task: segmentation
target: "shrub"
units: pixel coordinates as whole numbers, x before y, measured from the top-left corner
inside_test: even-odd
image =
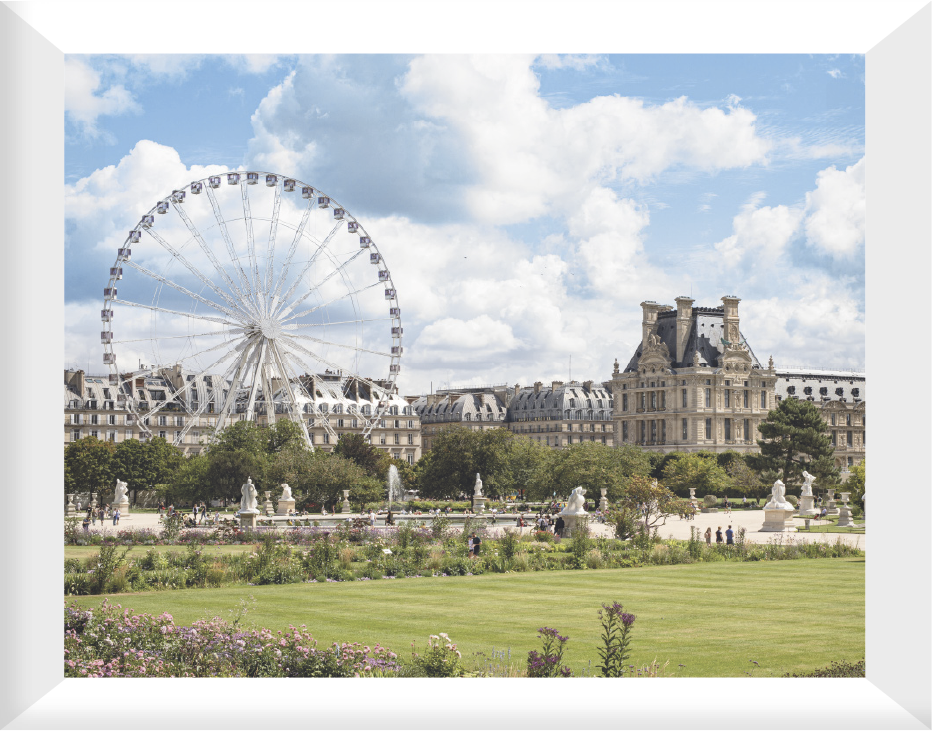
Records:
[[[861,660],[853,664],[843,661],[833,661],[829,667],[818,669],[809,673],[791,674],[787,673],[783,677],[805,678],[810,677],[866,677],[865,672],[865,659]]]
[[[719,501],[718,497],[714,495],[710,494],[706,494],[703,498],[703,503],[704,507],[708,508],[712,508],[716,507]]]
[[[570,668],[562,665],[565,645],[569,638],[559,635],[558,631],[552,628],[544,627],[539,629],[538,638],[542,640],[542,653],[532,650],[528,653],[527,664],[527,677],[572,677],[572,672]]]
[[[602,626],[602,646],[599,650],[599,654],[602,662],[599,668],[603,677],[621,677],[624,673],[629,654],[628,650],[631,639],[631,629],[635,621],[635,615],[624,612],[622,605],[614,601],[611,606],[604,604],[598,613]]]
[[[785,497],[787,502],[789,502],[794,508],[798,508],[798,500],[797,496],[793,495],[786,495]]]
[[[550,543],[554,542],[554,536],[548,531],[538,531],[534,533],[534,540],[541,542]]]
[[[518,552],[520,544],[519,537],[517,531],[505,528],[499,541],[499,545],[502,557],[509,560],[513,559]]]
[[[427,677],[457,677],[463,675],[463,670],[460,664],[461,654],[445,632],[438,635],[431,635],[428,639],[427,649],[423,655],[416,654],[412,645],[412,662],[420,675]]]
[[[573,555],[573,563],[575,568],[582,569],[586,567],[588,554],[591,546],[590,531],[586,523],[578,522],[574,529],[570,547]]]

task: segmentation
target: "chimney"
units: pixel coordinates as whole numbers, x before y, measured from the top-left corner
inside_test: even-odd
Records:
[[[562,381],[552,381],[552,390],[555,391],[559,388],[563,386],[564,382]]]
[[[677,322],[676,351],[675,360],[677,364],[683,364],[686,354],[686,347],[689,336],[692,312],[693,299],[685,296],[680,296],[675,299],[677,306]]]
[[[583,389],[588,392],[591,392],[593,384],[593,380],[588,380],[583,382]]]
[[[65,385],[69,385],[78,393],[79,397],[83,399],[86,395],[85,390],[85,372],[82,370],[73,371],[65,370],[64,375]]]
[[[658,313],[664,308],[653,301],[646,301],[641,303],[643,315],[642,320],[642,352],[647,347],[648,336],[655,328]]]
[[[539,395],[542,386],[542,382],[538,382],[540,381],[534,383],[534,391],[535,395]]]
[[[738,311],[738,305],[740,299],[732,295],[728,295],[721,298],[724,310],[723,327],[724,336],[730,341],[737,342],[740,340],[740,329]],[[734,326],[734,334],[732,331],[732,326]]]

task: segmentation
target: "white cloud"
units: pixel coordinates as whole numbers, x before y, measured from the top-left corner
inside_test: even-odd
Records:
[[[845,74],[838,68],[834,68],[827,71],[828,75],[830,75],[833,79],[844,78]]]
[[[589,67],[601,65],[605,61],[602,56],[587,54],[543,54],[536,59],[535,64],[551,70],[555,69],[570,68],[578,71],[583,70]]]
[[[101,74],[79,58],[69,57],[64,62],[64,105],[66,116],[70,121],[79,127],[84,134],[90,137],[97,137],[100,133],[97,127],[97,120],[99,116],[123,114],[142,111],[133,96],[123,85],[117,84],[102,88]]]
[[[173,79],[182,79],[186,77],[188,72],[196,70],[200,67],[205,59],[204,55],[186,54],[137,54],[126,57],[133,65],[137,69],[157,77],[167,77]]]
[[[770,143],[756,134],[754,113],[740,107],[702,108],[682,97],[662,105],[647,104],[643,100],[618,96],[599,97],[566,109],[552,109],[539,94],[539,82],[531,68],[529,56],[433,56],[414,58],[401,84],[401,91],[422,113],[455,129],[471,154],[480,183],[469,190],[467,199],[474,215],[490,223],[514,223],[557,212],[566,213],[580,203],[580,189],[585,196],[592,183],[627,180],[643,183],[671,168],[690,167],[711,171],[766,162]]]
[[[507,323],[493,319],[486,314],[478,317],[467,321],[454,318],[445,318],[437,320],[423,329],[415,345],[417,347],[431,350],[433,355],[440,355],[441,359],[448,354],[458,359],[476,357],[483,360],[492,355],[503,354],[521,345],[515,337],[511,328]]]
[[[850,256],[863,246],[865,238],[865,219],[866,211],[865,188],[865,158],[841,172],[833,166],[818,172],[816,189],[806,194],[807,214],[805,229],[808,243],[817,249],[836,257]]]
[[[720,261],[725,266],[731,268],[744,264],[771,266],[782,256],[798,229],[803,215],[801,210],[783,205],[758,207],[763,195],[759,193],[754,195],[733,220],[733,234],[714,245],[715,250],[721,257]]]

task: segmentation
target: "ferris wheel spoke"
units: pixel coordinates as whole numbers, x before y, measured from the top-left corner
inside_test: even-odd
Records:
[[[310,287],[304,295],[288,306],[282,309],[279,315],[280,319],[291,312],[327,282],[337,274],[343,272],[348,264],[358,257],[363,250],[360,250],[346,261],[321,280]]]
[[[256,363],[255,368],[252,386],[250,392],[247,404],[246,415],[246,420],[250,420],[253,418],[255,402],[260,380],[261,370],[264,364],[267,341],[263,340],[261,344]]]
[[[283,302],[288,302],[293,295],[302,280],[304,276],[316,260],[320,253],[324,251],[344,221],[339,219],[327,236],[307,262],[291,286],[286,294],[282,299]],[[291,307],[275,314],[279,316],[293,310],[294,304]]]
[[[188,216],[183,206],[173,200],[172,204],[175,209],[186,225],[201,249],[211,262],[218,273],[233,293],[241,300],[246,299],[242,291],[234,283],[216,257],[211,248],[207,244],[199,231]]]
[[[272,219],[271,222],[269,239],[266,257],[266,265],[265,270],[266,274],[265,289],[265,295],[267,296],[271,293],[274,263],[274,252],[276,241],[281,201],[282,184],[278,183],[275,188]],[[264,304],[268,307],[268,302]]]
[[[286,364],[278,348],[273,343],[270,349],[273,359],[277,365],[284,381],[285,385],[284,387],[287,394],[287,402],[290,407],[292,421],[296,421],[300,426],[306,443],[312,447],[306,424],[301,416],[300,408],[291,386],[293,378],[289,376]]]
[[[235,320],[242,320],[241,313],[231,310],[213,301],[209,300],[166,278],[149,270],[137,263],[132,261],[124,262],[142,273],[161,283],[169,286],[199,302],[223,313]]]
[[[328,366],[336,371],[344,371],[349,370],[315,353],[304,347],[298,342],[290,341],[283,346],[287,349],[295,350],[304,354],[324,365]],[[356,379],[365,384],[372,390],[374,397],[376,391],[383,393],[383,395],[387,395],[385,388],[362,376],[352,372],[352,378]]]
[[[146,228],[147,233],[153,238],[176,259],[180,262],[199,280],[219,297],[235,310],[241,310],[239,303],[218,287],[209,279],[202,274],[182,256],[183,255],[172,246],[158,233],[151,228]]]
[[[172,315],[213,322],[234,327],[238,327],[242,325],[242,321],[236,322],[217,317],[183,312],[175,310],[118,299],[113,299],[113,303],[151,310],[169,315]]]
[[[384,282],[376,282],[372,284],[343,294],[325,303],[320,304],[284,319],[282,322],[287,322],[313,313],[321,309],[329,306],[349,297],[351,298],[367,290],[384,284]],[[290,329],[290,327],[285,327],[285,329]],[[386,318],[390,320],[391,318]]]
[[[393,318],[362,318],[351,320],[302,324],[293,322],[282,326],[282,330],[287,331],[293,331],[308,328],[325,327],[330,326],[365,323],[380,322],[391,322]]]
[[[226,330],[195,334],[189,334],[173,336],[161,336],[160,340],[171,340],[195,338],[206,337],[212,337],[241,334],[247,331],[243,328],[239,328],[232,330]],[[111,344],[123,344],[135,342],[149,342],[152,338],[138,338],[134,339],[113,340]]]
[[[215,433],[215,437],[222,430],[225,424],[231,410],[235,404],[239,387],[250,355],[254,348],[249,346],[254,346],[253,341],[248,341],[248,347],[244,348],[236,367],[232,381],[218,418],[218,422]]]
[[[295,338],[326,345],[331,345],[359,352],[363,352],[386,357],[391,358],[392,354],[383,352],[366,349],[355,345],[349,345],[325,340],[305,335],[293,334],[283,334],[288,338]]]
[[[213,209],[214,215],[219,227],[230,257],[230,261],[235,264],[243,292],[245,292],[244,301],[248,301],[252,294],[248,278],[239,262],[227,225],[212,188],[207,187],[206,192]]]
[[[254,288],[256,304],[259,308],[260,312],[264,315],[264,305],[259,277],[255,248],[253,225],[250,209],[248,190],[248,184],[244,181],[240,183],[247,240],[247,249],[252,272],[252,280]]]
[[[313,205],[313,200],[309,198],[300,223],[296,231],[284,264],[280,273],[272,299],[270,310],[274,311],[284,282],[287,281],[287,276],[292,259],[297,249],[310,216]]]

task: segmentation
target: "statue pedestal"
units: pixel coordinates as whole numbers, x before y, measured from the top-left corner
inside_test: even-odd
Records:
[[[74,517],[76,514],[76,508],[73,501],[74,494],[68,494],[68,503],[65,508],[65,513],[66,517]]]
[[[293,511],[295,507],[295,499],[287,500],[283,500],[279,499],[277,507],[277,510],[275,514],[281,516],[285,515],[289,515],[289,511]]]
[[[851,511],[847,505],[843,505],[839,511],[839,518],[837,524],[838,527],[854,527],[855,525],[851,517]]]
[[[342,505],[342,513],[347,514],[351,512],[351,506],[348,498],[349,490],[343,490],[343,497],[344,499]]]
[[[128,500],[124,499],[124,501],[118,504],[110,506],[113,511],[118,509],[120,513],[120,519],[121,521],[125,519],[127,520],[131,519],[130,512],[129,504]]]
[[[484,512],[486,501],[487,503],[487,498],[474,496],[472,502],[472,509],[474,513],[479,514]]]
[[[254,509],[245,511],[241,510],[237,514],[240,520],[240,528],[256,528],[257,524],[257,519],[259,515],[259,511]]]
[[[580,512],[582,513],[564,514],[559,515],[563,518],[564,524],[563,537],[568,538],[572,537],[578,526],[584,526],[588,525],[588,518],[589,516],[587,512]]]
[[[759,532],[774,532],[795,531],[795,527],[788,523],[796,510],[790,509],[764,509],[764,523]]]
[[[818,515],[821,512],[814,508],[815,497],[811,495],[802,495],[799,499],[799,504],[798,515],[802,517]]]

